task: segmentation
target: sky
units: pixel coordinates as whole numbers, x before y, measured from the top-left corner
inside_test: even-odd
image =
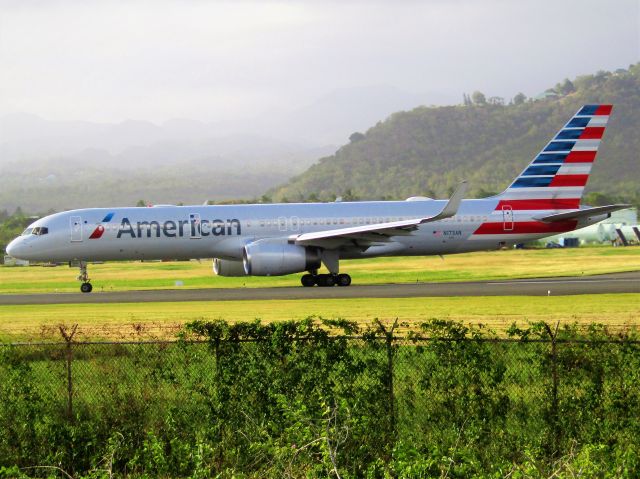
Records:
[[[556,0],[310,1],[253,1],[159,0],[0,0],[0,115],[23,111],[54,120],[83,120],[117,122],[132,118],[160,122],[176,117],[207,121],[235,121],[272,111],[293,110],[311,103],[335,90],[382,85],[421,95],[426,104],[461,103],[463,92],[482,91],[489,96],[511,97],[520,91],[531,97],[566,77],[625,67],[640,60],[640,0]]]

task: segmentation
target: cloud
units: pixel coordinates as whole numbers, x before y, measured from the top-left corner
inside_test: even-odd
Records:
[[[430,103],[445,103],[461,98],[462,92],[480,89],[492,95],[509,96],[520,90],[532,95],[565,77],[624,66],[639,60],[638,29],[638,1],[624,0],[613,5],[597,0],[557,2],[551,1],[363,2],[300,2],[116,1],[96,2],[55,0],[51,1],[5,1],[0,8],[0,112],[29,111],[48,117],[119,121],[125,118],[141,118],[158,121],[173,117],[188,117],[206,120],[250,117],[270,108],[294,109],[340,87],[387,84],[413,92],[435,92]]]

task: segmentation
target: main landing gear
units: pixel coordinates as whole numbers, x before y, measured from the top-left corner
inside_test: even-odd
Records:
[[[342,286],[349,286],[351,283],[351,277],[347,274],[306,274],[301,277],[301,282],[304,287],[312,287],[315,285],[322,287],[331,287],[335,285]]]
[[[80,274],[77,279],[82,282],[80,289],[82,293],[90,293],[92,290],[92,286],[89,279],[87,271],[87,266],[86,262],[79,262]]]

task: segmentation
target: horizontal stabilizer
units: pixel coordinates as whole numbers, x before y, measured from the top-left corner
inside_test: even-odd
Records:
[[[538,221],[549,223],[560,221],[564,221],[596,216],[631,207],[631,204],[618,204],[614,205],[609,205],[584,209],[568,212],[550,215],[542,217],[534,218]]]

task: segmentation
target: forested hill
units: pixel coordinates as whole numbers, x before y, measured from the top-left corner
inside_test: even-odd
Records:
[[[377,198],[400,199],[415,195],[446,197],[460,180],[469,179],[471,195],[479,197],[503,190],[545,144],[584,103],[614,103],[614,109],[587,187],[588,191],[600,193],[640,203],[640,63],[627,69],[579,77],[571,81],[565,80],[546,92],[546,99],[530,100],[519,94],[506,105],[498,98],[487,99],[478,91],[470,98],[465,95],[465,105],[442,107],[419,107],[411,111],[396,113],[368,130],[365,134],[354,133],[349,144],[341,148],[332,156],[323,158],[304,173],[272,192],[274,200],[328,200],[343,195],[345,200],[352,198],[369,199]]]

